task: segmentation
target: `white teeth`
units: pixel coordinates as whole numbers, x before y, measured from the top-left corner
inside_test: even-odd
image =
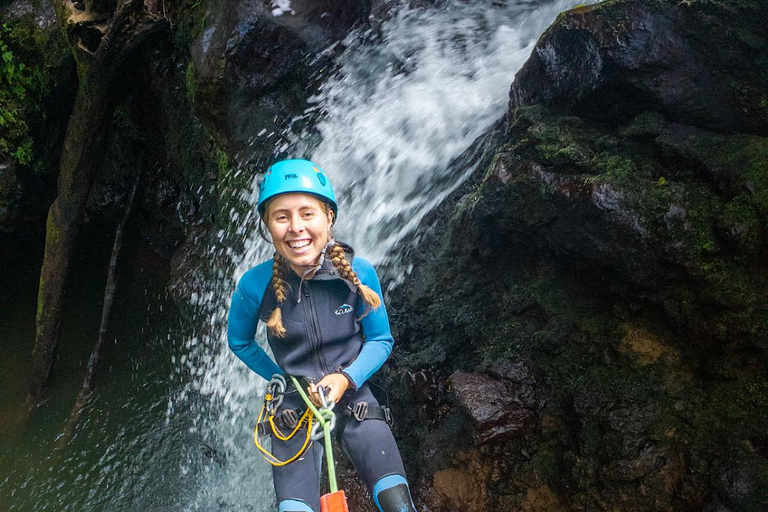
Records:
[[[292,248],[296,249],[304,247],[310,244],[312,242],[309,240],[300,240],[302,241],[288,242],[288,245]]]

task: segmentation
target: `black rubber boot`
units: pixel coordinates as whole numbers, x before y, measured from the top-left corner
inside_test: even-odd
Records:
[[[374,495],[376,504],[381,512],[416,512],[406,480],[401,475],[391,475],[380,480],[374,488]]]

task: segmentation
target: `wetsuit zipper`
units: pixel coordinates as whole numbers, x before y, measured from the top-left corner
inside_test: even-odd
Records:
[[[308,330],[310,345],[314,349],[316,361],[323,375],[328,375],[330,372],[321,353],[321,344],[320,333],[317,321],[317,317],[313,301],[309,291],[309,282],[304,282],[304,298],[305,296],[304,309],[305,317],[308,321]]]

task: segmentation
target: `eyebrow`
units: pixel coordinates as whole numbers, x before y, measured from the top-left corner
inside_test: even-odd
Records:
[[[319,208],[313,205],[303,205],[298,208],[299,211],[309,209],[317,210]],[[271,213],[275,214],[283,212],[289,212],[293,209],[289,208],[279,208],[275,210]]]

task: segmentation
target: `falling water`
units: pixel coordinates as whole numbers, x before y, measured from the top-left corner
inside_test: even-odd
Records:
[[[288,130],[274,148],[277,155],[309,158],[322,166],[336,187],[340,213],[335,236],[349,243],[374,263],[400,263],[388,251],[416,228],[423,217],[473,171],[472,164],[453,165],[506,111],[510,84],[531,51],[537,38],[559,13],[577,3],[563,0],[548,2],[501,1],[490,3],[479,1],[451,2],[429,12],[404,10],[384,25],[378,37],[353,32],[345,41],[338,72],[323,83],[299,121],[310,126],[297,135]],[[213,447],[219,459],[205,461],[193,454],[181,469],[195,480],[197,490],[183,505],[189,510],[209,510],[220,506],[261,511],[272,510],[274,502],[268,465],[263,463],[249,440],[265,383],[236,360],[225,346],[225,321],[228,297],[242,273],[272,255],[270,247],[258,238],[253,229],[255,218],[236,216],[246,248],[241,254],[227,253],[236,262],[234,274],[226,276],[205,300],[215,305],[207,338],[195,342],[188,360],[206,371],[197,373],[178,399],[196,407],[195,432],[204,446]],[[257,180],[242,196],[251,204],[257,203]],[[263,331],[256,338],[265,340]]]

